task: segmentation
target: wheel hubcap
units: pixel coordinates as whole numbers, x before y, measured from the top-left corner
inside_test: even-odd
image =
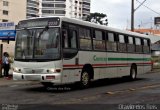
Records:
[[[87,85],[89,81],[89,76],[87,72],[84,72],[82,76],[82,81],[83,85]]]
[[[135,79],[136,75],[134,68],[132,71],[132,78]]]

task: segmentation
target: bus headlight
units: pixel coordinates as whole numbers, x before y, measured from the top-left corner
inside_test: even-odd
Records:
[[[50,72],[55,73],[60,73],[61,71],[61,69],[49,69]]]
[[[13,71],[17,73],[21,73],[21,69],[20,69],[16,67],[15,68],[14,66]]]

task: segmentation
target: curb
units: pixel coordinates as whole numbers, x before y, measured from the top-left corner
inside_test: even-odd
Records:
[[[32,81],[17,81],[12,79],[12,76],[10,79],[6,79],[3,77],[4,78],[0,78],[0,87],[3,87],[15,85],[35,85],[40,84],[40,82]]]
[[[26,85],[24,86],[31,85],[36,85],[41,83],[26,82],[24,83],[25,82],[21,83],[19,82],[17,83],[11,83],[13,84],[10,83],[0,84],[0,87],[8,87],[12,86],[16,85],[14,86],[20,85],[21,86]]]

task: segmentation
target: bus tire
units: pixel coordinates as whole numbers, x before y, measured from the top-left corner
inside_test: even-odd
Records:
[[[137,77],[137,73],[136,66],[132,66],[130,70],[130,78],[131,80],[135,80]]]
[[[86,88],[89,87],[90,83],[90,76],[89,71],[88,73],[85,69],[84,71],[82,71],[80,84],[82,88]]]

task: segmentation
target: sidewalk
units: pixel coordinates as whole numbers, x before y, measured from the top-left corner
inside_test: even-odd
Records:
[[[11,76],[8,78],[1,77],[0,80],[0,86],[4,86],[13,85],[33,85],[38,84],[41,82],[33,81],[19,81],[13,80],[12,76]]]
[[[12,75],[13,75],[13,71],[11,68],[9,71],[9,78],[1,77],[0,78],[0,86],[14,85],[18,84],[23,85],[31,85],[38,84],[41,82],[33,81],[23,81],[25,80],[21,81],[13,80]],[[3,71],[2,72],[3,74]]]
[[[7,79],[3,77],[1,77],[0,80],[0,86],[11,85],[9,84],[14,84],[15,81],[11,78],[13,77],[11,77]]]

